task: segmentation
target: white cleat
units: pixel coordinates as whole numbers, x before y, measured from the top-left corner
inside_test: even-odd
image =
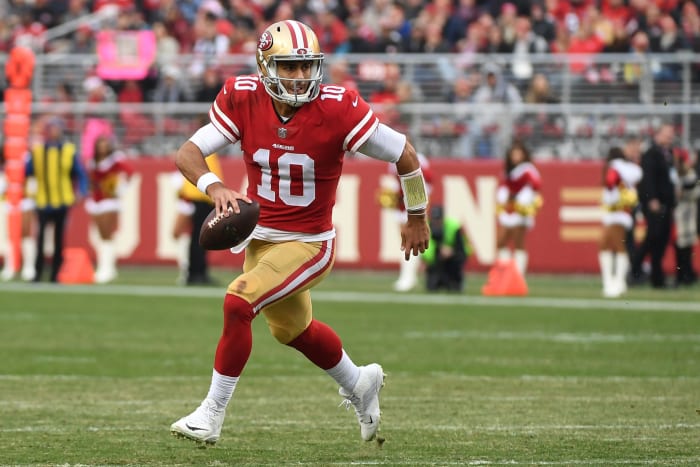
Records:
[[[24,267],[21,272],[21,277],[23,281],[28,282],[33,281],[34,277],[35,279],[36,273],[34,267]]]
[[[361,436],[364,441],[370,441],[374,439],[378,430],[380,421],[379,393],[384,384],[385,375],[381,366],[376,363],[360,367],[360,376],[351,394],[340,387],[339,394],[346,399],[341,404],[349,408],[351,404],[355,410],[361,430]]]
[[[94,282],[98,284],[105,284],[113,281],[117,278],[117,274],[116,270],[98,270],[94,276]]]
[[[613,285],[606,287],[603,290],[602,294],[604,298],[619,298],[622,294],[623,296],[624,291],[621,287]]]
[[[408,278],[410,279],[400,279],[396,281],[393,285],[394,291],[401,292],[407,292],[413,289],[417,284],[417,280]]]
[[[14,279],[15,273],[16,272],[9,268],[4,268],[0,274],[0,280],[5,281],[10,281]]]
[[[210,399],[204,399],[200,406],[193,412],[172,424],[170,430],[174,436],[180,437],[212,445],[216,443],[220,435],[225,415],[225,409],[220,409],[214,400]]]

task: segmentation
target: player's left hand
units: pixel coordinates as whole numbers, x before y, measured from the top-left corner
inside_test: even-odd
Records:
[[[405,255],[405,260],[409,259],[411,255],[416,256],[425,251],[428,247],[430,236],[430,232],[425,215],[409,215],[406,223],[401,226],[401,249]]]

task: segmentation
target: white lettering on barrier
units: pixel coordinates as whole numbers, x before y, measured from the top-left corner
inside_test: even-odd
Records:
[[[336,261],[358,262],[360,258],[359,233],[360,218],[358,210],[360,177],[357,175],[343,175],[340,180],[336,194],[336,202],[333,211],[334,226],[337,232],[336,257]]]
[[[5,201],[0,199],[0,255],[6,259],[5,257],[7,254],[9,246],[9,224],[8,226],[9,209]]]
[[[173,235],[173,228],[177,211],[177,203],[178,199],[177,192],[178,189],[175,183],[175,179],[179,176],[179,173],[169,172],[163,172],[158,174],[156,178],[157,190],[157,210],[156,231],[157,235],[156,242],[156,257],[160,259],[177,259],[177,242]]]
[[[444,196],[444,205],[446,214],[456,218],[464,227],[472,246],[472,250],[480,264],[490,264],[494,262],[496,250],[496,208],[495,195],[498,182],[497,177],[487,176],[476,177],[475,181],[476,189],[476,200],[469,188],[466,178],[459,176],[444,176],[442,180]]]
[[[400,238],[401,240],[400,226],[402,219],[401,212],[397,209],[380,208],[380,242],[379,257],[381,262],[396,263],[403,260],[404,254],[400,248]],[[395,175],[387,174],[381,177],[380,182],[380,189],[385,188],[385,189],[396,190],[397,186],[397,178]]]

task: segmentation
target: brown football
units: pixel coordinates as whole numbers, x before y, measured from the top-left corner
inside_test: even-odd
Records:
[[[259,204],[255,200],[250,204],[238,199],[238,205],[241,213],[237,214],[229,206],[230,214],[228,217],[224,216],[217,216],[215,208],[210,212],[201,227],[199,237],[199,243],[204,249],[211,250],[222,250],[231,248],[237,245],[246,239],[252,232],[256,225],[259,216],[260,208]]]

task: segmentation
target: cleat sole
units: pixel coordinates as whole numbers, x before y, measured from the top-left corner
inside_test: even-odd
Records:
[[[171,430],[171,435],[179,439],[190,441],[196,443],[199,447],[204,448],[208,446],[213,446],[216,444],[216,440],[212,441],[213,440],[203,440],[191,437],[181,432],[175,430]]]

